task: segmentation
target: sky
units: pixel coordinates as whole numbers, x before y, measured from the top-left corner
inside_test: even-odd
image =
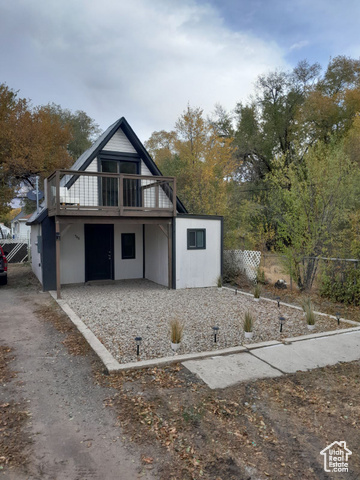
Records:
[[[258,75],[277,69],[291,70],[300,60],[307,59],[311,63],[318,62],[325,68],[330,59],[338,55],[345,55],[355,58],[360,58],[360,4],[359,0],[251,0],[42,0],[0,0],[0,82],[19,92],[19,96],[31,99],[34,106],[53,102],[73,111],[84,110],[103,130],[123,115],[144,143],[154,131],[172,129],[177,119],[187,106],[201,107],[207,115],[214,111],[215,104],[220,104],[231,112],[239,101],[246,102],[253,91]]]

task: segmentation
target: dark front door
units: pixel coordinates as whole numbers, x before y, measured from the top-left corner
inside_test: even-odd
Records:
[[[109,279],[114,279],[114,226],[112,225],[85,224],[85,281]]]

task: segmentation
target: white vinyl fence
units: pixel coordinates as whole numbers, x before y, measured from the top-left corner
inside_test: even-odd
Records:
[[[224,252],[224,275],[229,277],[233,277],[240,273],[244,273],[250,281],[256,283],[257,276],[257,272],[260,265],[261,257],[261,251],[235,250],[228,250]]]

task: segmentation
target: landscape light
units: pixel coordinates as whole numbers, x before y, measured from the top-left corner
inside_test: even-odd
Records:
[[[139,356],[140,352],[140,346],[142,341],[142,337],[137,336],[136,338],[135,336],[136,347],[137,345],[137,356]]]
[[[338,326],[340,323],[340,319],[341,315],[340,312],[336,312],[335,316],[336,315]]]
[[[285,322],[286,318],[285,320],[285,317],[281,316],[279,317],[280,327],[280,334],[282,331],[282,327]]]
[[[278,295],[276,298],[278,304],[278,308],[280,308],[280,298]]]
[[[234,294],[237,295],[238,291],[237,287],[236,289],[235,287]]]
[[[213,329],[214,339],[214,343],[217,343],[217,336],[219,331],[219,327],[217,326],[213,326],[212,329]]]

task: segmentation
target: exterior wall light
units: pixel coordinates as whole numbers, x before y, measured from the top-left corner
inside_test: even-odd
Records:
[[[212,327],[213,331],[214,339],[214,343],[217,343],[217,336],[219,332],[219,328],[221,327],[215,326]]]

